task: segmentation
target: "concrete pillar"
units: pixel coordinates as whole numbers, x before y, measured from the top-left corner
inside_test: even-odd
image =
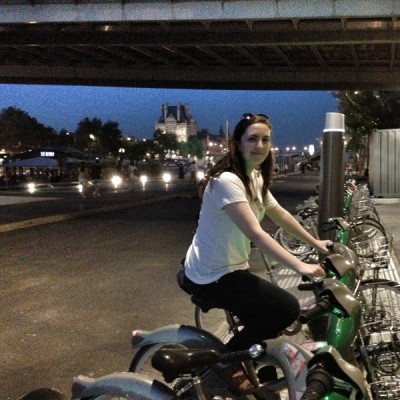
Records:
[[[321,162],[319,196],[319,235],[320,239],[329,239],[334,240],[335,236],[335,232],[322,232],[322,224],[332,217],[343,216],[344,200],[344,134],[345,130],[344,115],[339,113],[326,113],[326,118],[321,151]]]

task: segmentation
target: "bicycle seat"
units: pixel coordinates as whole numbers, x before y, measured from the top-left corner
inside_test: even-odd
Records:
[[[188,349],[181,346],[172,346],[168,345],[163,347],[153,355],[151,362],[152,366],[163,374],[163,376],[166,382],[171,382],[179,376],[183,374],[190,373],[193,369],[204,366],[217,363],[221,355],[217,350],[211,349]]]
[[[210,309],[215,308],[215,306],[205,299],[200,298],[195,295],[192,295],[191,298],[192,303],[196,305],[197,306],[199,306],[204,313],[207,313]]]

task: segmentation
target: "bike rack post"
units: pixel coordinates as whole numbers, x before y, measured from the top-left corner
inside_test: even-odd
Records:
[[[343,216],[344,200],[344,134],[345,130],[344,125],[344,114],[330,112],[326,114],[325,128],[323,135],[321,154],[320,186],[319,187],[319,202],[318,225],[320,239],[330,240],[334,240],[334,232],[322,232],[322,223],[333,217]]]

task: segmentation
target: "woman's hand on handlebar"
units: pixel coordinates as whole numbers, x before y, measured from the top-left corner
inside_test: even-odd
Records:
[[[324,278],[326,275],[324,270],[321,265],[317,264],[308,264],[301,262],[296,268],[299,273],[308,277],[312,280],[314,278]]]
[[[315,249],[324,254],[329,254],[332,247],[333,243],[331,240],[317,240],[315,245],[314,246]]]

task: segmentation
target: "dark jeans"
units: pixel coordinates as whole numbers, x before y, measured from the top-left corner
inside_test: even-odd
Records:
[[[239,317],[244,325],[243,329],[228,342],[228,347],[232,350],[240,350],[249,348],[253,344],[259,343],[264,339],[275,338],[287,327],[296,320],[300,312],[300,307],[297,298],[285,290],[251,273],[247,270],[240,270],[227,274],[214,283],[201,285],[193,283],[184,275],[181,287],[186,291],[200,299],[204,300],[215,308],[221,308],[229,310]]]

